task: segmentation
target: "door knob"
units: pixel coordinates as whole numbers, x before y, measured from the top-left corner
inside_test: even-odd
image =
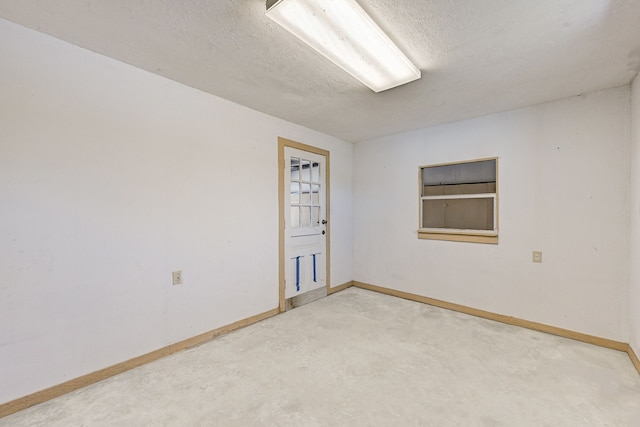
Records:
[[[326,220],[322,220],[322,223],[323,225],[328,223],[327,222]]]

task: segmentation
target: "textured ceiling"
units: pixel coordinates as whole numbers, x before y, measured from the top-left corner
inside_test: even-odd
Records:
[[[1,0],[0,17],[260,111],[354,142],[428,126],[525,106],[629,83],[640,69],[640,0],[357,0],[422,71],[423,78],[407,85],[376,94],[290,35],[264,16],[265,0]]]

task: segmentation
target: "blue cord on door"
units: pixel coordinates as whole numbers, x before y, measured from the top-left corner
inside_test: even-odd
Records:
[[[296,259],[296,291],[300,291],[300,256],[297,256]]]
[[[316,271],[316,254],[312,254],[313,260],[313,282],[317,282]]]

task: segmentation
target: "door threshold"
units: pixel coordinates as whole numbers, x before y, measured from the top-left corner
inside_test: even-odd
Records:
[[[285,300],[285,312],[290,310],[310,303],[327,296],[327,290],[325,286],[312,290]]]

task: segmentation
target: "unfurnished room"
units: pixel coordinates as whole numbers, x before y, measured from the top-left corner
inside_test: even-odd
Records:
[[[0,0],[0,426],[640,426],[640,18],[640,0],[147,0]]]

